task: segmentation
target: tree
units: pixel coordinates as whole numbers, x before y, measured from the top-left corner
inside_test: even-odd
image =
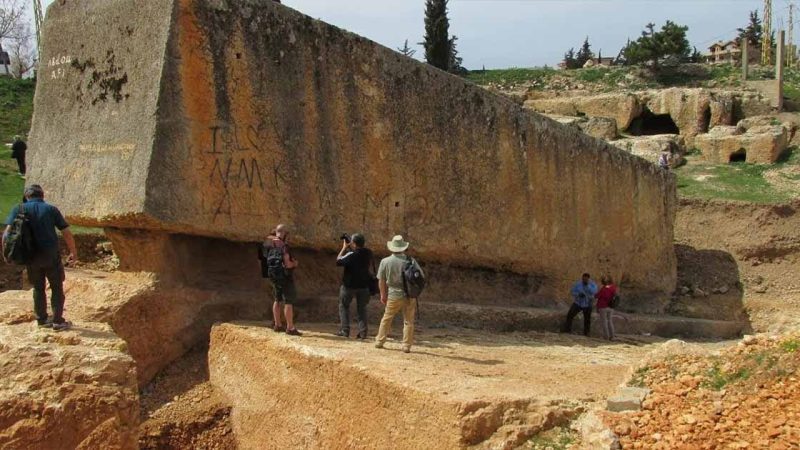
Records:
[[[739,34],[738,36],[739,40],[746,39],[753,46],[760,47],[763,36],[763,29],[762,22],[758,15],[758,10],[750,11],[749,18],[749,24],[744,28],[738,28],[737,30]]]
[[[423,45],[425,50],[425,58],[427,63],[446,71],[450,70],[450,65],[453,54],[452,49],[452,41],[449,34],[449,20],[447,14],[449,0],[426,0],[425,23],[425,33]]]
[[[450,40],[450,56],[448,64],[448,71],[452,73],[462,75],[466,74],[466,69],[462,66],[463,58],[459,57],[458,54],[456,41],[458,40],[458,36],[453,35]]]
[[[11,64],[10,69],[11,74],[16,78],[24,78],[36,65],[37,56],[34,48],[32,44],[33,37],[30,31],[30,27],[25,23],[18,35],[14,39],[10,41],[11,45],[9,51]]]
[[[25,19],[24,15],[25,11],[25,3],[21,0],[0,0],[0,40],[14,38],[21,30],[21,26],[25,23]]]
[[[630,41],[623,50],[623,57],[625,64],[632,65],[648,63],[656,71],[661,61],[668,58],[674,58],[681,62],[688,59],[691,50],[686,35],[688,27],[678,25],[671,21],[667,21],[660,31],[655,31],[655,24],[651,23],[647,24],[641,36],[635,41]]]
[[[574,48],[570,48],[564,55],[564,69],[573,69],[578,68],[576,57],[575,53]]]
[[[18,41],[30,39],[29,27],[26,22],[25,13],[25,3],[21,0],[0,0],[0,48],[4,46],[13,50],[8,54],[12,59],[13,66],[14,49],[21,53],[26,44]],[[6,67],[6,73],[10,68],[13,74],[13,68]]]
[[[704,59],[702,53],[700,53],[696,47],[693,47],[693,49],[690,55],[687,59],[687,62],[694,63],[702,63]]]
[[[586,63],[588,61],[594,58],[594,54],[592,53],[590,45],[588,35],[582,45],[582,47],[578,51],[575,58],[576,62],[578,68],[582,68]]]
[[[405,56],[409,57],[413,57],[416,52],[417,51],[409,47],[408,43],[408,39],[406,39],[402,48],[398,48],[397,50],[402,54]]]

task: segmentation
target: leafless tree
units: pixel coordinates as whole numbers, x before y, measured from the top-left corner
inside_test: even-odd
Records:
[[[10,71],[15,78],[23,78],[36,66],[37,60],[35,49],[32,44],[33,38],[29,25],[25,24],[22,28],[17,36],[13,39],[9,39],[10,46],[8,50],[11,62]]]
[[[22,31],[22,27],[27,21],[25,14],[25,7],[26,3],[22,0],[0,0],[0,40],[10,39],[15,37]]]
[[[24,76],[31,68],[35,60],[35,53],[31,46],[31,37],[29,19],[26,15],[25,0],[0,0],[0,48],[4,48],[8,53],[11,60],[11,67],[5,66],[5,72],[17,77]]]

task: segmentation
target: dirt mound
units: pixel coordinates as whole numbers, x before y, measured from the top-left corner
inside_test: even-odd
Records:
[[[236,445],[230,423],[230,407],[208,382],[207,349],[195,349],[165,369],[149,384],[141,392],[141,420],[139,444],[140,449],[235,449]]]
[[[639,369],[633,377],[632,383],[650,388],[652,392],[644,402],[642,411],[631,413],[603,413],[606,422],[619,436],[623,448],[664,449],[685,448],[689,449],[736,448],[782,449],[796,448],[800,438],[800,380],[797,375],[800,364],[800,332],[782,337],[748,336],[739,345],[722,351],[709,357],[695,354],[673,355]]]
[[[675,298],[670,306],[675,312],[697,310],[709,314],[730,315],[743,306],[755,331],[774,331],[787,330],[800,325],[800,318],[794,313],[800,306],[800,281],[796,278],[800,270],[800,200],[784,205],[762,205],[734,202],[691,200],[680,200],[676,216],[675,233],[679,263],[679,280]]]

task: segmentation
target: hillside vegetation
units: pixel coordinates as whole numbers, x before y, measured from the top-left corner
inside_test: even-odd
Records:
[[[2,112],[0,115],[0,142],[5,143],[10,143],[13,139],[14,135],[21,135],[25,136],[29,133],[33,111],[33,99],[35,88],[35,81],[28,79],[19,80],[6,77],[0,77],[0,107]]]
[[[593,92],[609,92],[621,89],[632,90],[656,89],[673,87],[742,88],[741,67],[730,65],[683,64],[675,67],[664,67],[656,73],[644,68],[627,66],[597,67],[573,70],[557,70],[549,67],[537,68],[517,68],[471,71],[464,78],[479,85],[510,91],[522,89],[543,90],[583,89]],[[786,85],[786,95],[790,97],[796,96],[800,97],[800,69],[787,69],[785,77]],[[774,78],[774,69],[770,67],[753,66],[750,70],[749,80],[760,80]]]

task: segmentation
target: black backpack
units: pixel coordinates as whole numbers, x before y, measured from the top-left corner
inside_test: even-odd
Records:
[[[620,303],[620,296],[616,293],[612,298],[609,303],[609,307],[613,309],[617,309],[619,307]]]
[[[25,210],[24,204],[20,204],[18,211],[13,221],[10,225],[10,229],[4,243],[3,254],[6,261],[10,261],[16,264],[23,265],[29,264],[33,258],[35,251],[35,243],[30,219]]]
[[[425,287],[426,281],[418,265],[414,259],[409,256],[407,261],[404,266],[402,271],[403,285],[404,292],[408,298],[413,298],[418,299]]]
[[[284,257],[285,247],[279,247],[272,244],[266,248],[266,254],[265,258],[266,262],[266,274],[269,279],[276,282],[284,282],[288,277],[288,271],[285,266],[284,261]]]

